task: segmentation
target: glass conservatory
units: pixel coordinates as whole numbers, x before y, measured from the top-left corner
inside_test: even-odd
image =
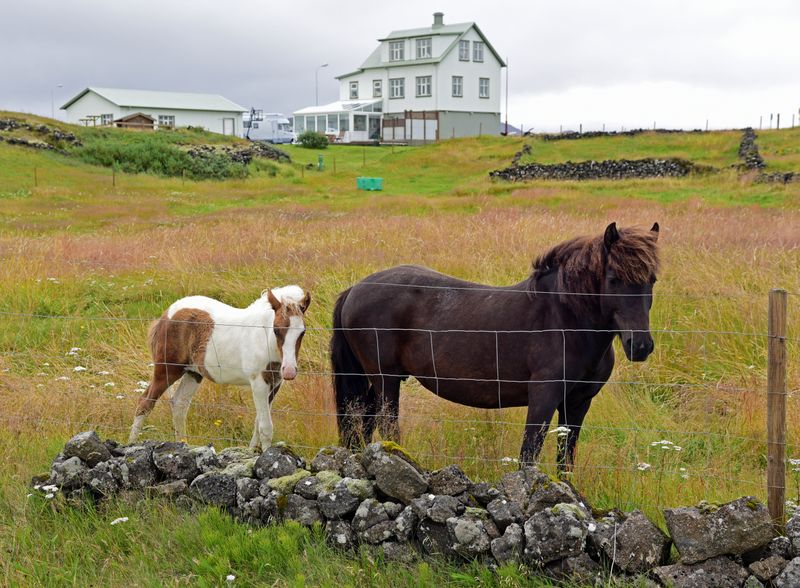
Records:
[[[326,105],[307,107],[293,113],[293,121],[294,131],[298,135],[307,130],[319,132],[326,135],[331,142],[343,143],[379,141],[381,136],[382,99],[368,100],[358,100],[338,101]]]

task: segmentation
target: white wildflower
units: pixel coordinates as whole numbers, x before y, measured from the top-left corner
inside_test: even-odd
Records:
[[[50,365],[50,363],[48,362],[44,362],[42,365],[45,367],[49,367]]]
[[[104,387],[109,387],[107,388],[115,387],[116,384],[113,382],[106,382],[105,384],[104,382]]]
[[[105,370],[104,370],[97,372],[99,376],[100,375],[110,375],[111,373],[112,372]]]
[[[77,365],[79,366],[75,366],[73,369],[74,372],[83,372],[87,370],[87,368],[83,366]]]
[[[119,394],[114,397],[117,399],[124,399],[125,397],[124,395],[120,394]]]
[[[137,386],[140,388],[147,388],[150,382],[141,380],[137,382]]]
[[[26,498],[30,498],[34,495],[32,493],[28,493],[26,496]]]
[[[71,379],[67,376],[60,376],[55,378],[56,381],[68,381]]]
[[[499,461],[504,464],[518,463],[518,459],[516,458],[508,457],[504,457]]]
[[[651,468],[651,464],[649,464],[645,462],[641,462],[637,464],[637,469],[640,471],[645,471]]]
[[[52,499],[54,497],[54,493],[47,493],[45,496],[46,499]]]
[[[126,516],[127,517],[121,517],[114,520],[109,523],[113,526],[122,523],[126,522],[130,519]]]
[[[230,574],[226,576],[226,580],[228,583],[232,583],[235,581],[236,577],[235,575],[231,574]]]

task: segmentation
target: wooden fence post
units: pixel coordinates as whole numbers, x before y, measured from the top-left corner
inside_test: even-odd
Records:
[[[785,521],[786,430],[786,337],[787,315],[787,291],[779,289],[774,289],[769,292],[768,331],[767,419],[767,451],[768,455],[767,476],[768,508],[774,524],[778,529],[782,529]]]

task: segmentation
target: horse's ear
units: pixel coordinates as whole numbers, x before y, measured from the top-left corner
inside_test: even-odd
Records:
[[[604,235],[604,245],[607,252],[615,242],[619,240],[620,236],[616,226],[616,222],[612,222],[606,229]]]
[[[654,237],[655,237],[656,242],[657,241],[660,228],[658,222],[655,222],[651,228],[651,232],[655,233]]]
[[[302,312],[305,313],[308,308],[310,305],[311,301],[311,297],[310,293],[306,290],[304,297],[300,303],[300,307]]]
[[[269,290],[268,291],[268,300],[273,310],[277,312],[281,306],[281,302],[275,297],[271,289]]]

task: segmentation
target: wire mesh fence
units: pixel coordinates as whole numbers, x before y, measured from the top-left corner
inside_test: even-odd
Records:
[[[744,494],[766,497],[767,446],[766,407],[768,330],[664,328],[650,330],[657,349],[648,362],[634,365],[621,358],[583,425],[573,481],[604,505],[655,509],[698,500],[724,500]],[[0,418],[7,433],[21,440],[63,438],[90,427],[122,442],[126,440],[137,399],[145,391],[154,362],[147,356],[144,334],[152,318],[70,315],[1,311],[0,319],[6,334],[0,356],[0,394],[5,400]],[[401,442],[429,470],[457,463],[476,479],[493,480],[519,466],[519,447],[526,426],[524,406],[492,410],[464,407],[439,398],[416,382],[410,373],[387,373],[368,371],[367,376],[410,376],[404,385],[400,405]],[[338,444],[337,412],[326,348],[333,328],[306,324],[307,336],[300,354],[298,379],[285,385],[273,404],[276,438],[312,456],[323,445]],[[190,408],[188,441],[195,444],[246,445],[251,437],[254,413],[249,389],[211,384],[199,391]],[[564,385],[603,383],[599,380],[572,378],[533,380],[503,377],[497,372],[495,379],[424,374],[428,378],[451,383],[466,381],[498,386],[559,382]],[[169,402],[162,401],[157,406],[142,436],[162,440],[173,439]],[[597,331],[593,329],[482,330],[478,329],[416,329],[431,338],[441,334],[536,334]],[[788,423],[800,416],[798,371],[791,367],[786,388]],[[556,440],[560,433],[553,422],[540,457],[540,466],[555,474],[557,465]],[[791,466],[784,478],[789,500],[800,501],[800,473]],[[785,441],[785,458],[800,457],[800,438],[790,429]],[[789,358],[797,357],[798,341],[793,335],[794,317],[785,340]],[[264,325],[238,325],[242,328],[264,329]],[[394,329],[368,329],[378,333]]]

